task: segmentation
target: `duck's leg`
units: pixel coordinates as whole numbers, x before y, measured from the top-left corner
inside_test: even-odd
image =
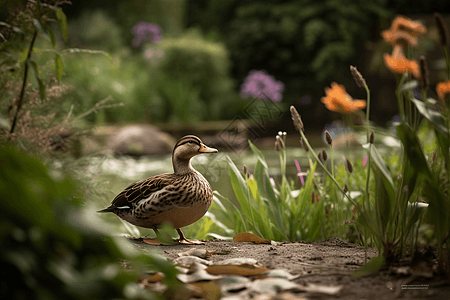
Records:
[[[178,228],[176,229],[179,235],[179,240],[178,240],[180,244],[205,244],[205,243],[199,240],[190,240],[186,239],[183,233],[180,228]]]
[[[173,242],[173,240],[171,236],[168,233],[164,232],[163,233],[163,237],[155,226],[153,229],[156,235],[156,238],[144,238],[144,242],[148,244],[155,245],[172,245],[177,244],[177,242]]]

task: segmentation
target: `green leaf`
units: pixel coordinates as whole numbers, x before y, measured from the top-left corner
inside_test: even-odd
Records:
[[[56,40],[55,35],[52,29],[45,23],[41,23],[42,26],[48,34],[50,38],[51,43],[53,48],[55,48],[56,42]]]
[[[43,38],[50,42],[51,42],[51,40],[49,36],[45,30],[44,30],[42,25],[40,21],[36,19],[33,19],[33,24],[35,28]]]
[[[28,49],[27,49],[23,51],[19,58],[19,62],[21,62],[21,63],[25,61],[27,59],[28,53]]]
[[[389,195],[388,189],[382,174],[379,169],[375,168],[374,172],[375,176],[375,208],[379,225],[378,229],[381,233],[385,233],[389,222],[391,221],[391,216],[393,212],[394,208],[394,197]]]
[[[56,54],[55,57],[55,75],[58,81],[59,84],[60,82],[62,77],[63,71],[63,66],[61,56],[58,54]]]
[[[27,64],[28,62],[32,67],[34,70],[35,77],[38,82],[40,94],[40,97],[43,101],[45,98],[45,86],[41,78],[39,70],[37,63],[33,60],[27,60]]]
[[[417,87],[418,85],[418,81],[414,80],[410,80],[412,81],[409,81],[404,84],[400,87],[400,91],[404,91],[411,90]]]
[[[431,172],[429,168],[424,154],[422,150],[420,142],[417,136],[411,128],[405,123],[401,123],[397,128],[398,135],[403,144],[410,163],[410,164],[414,166],[413,172],[422,173],[427,176],[431,178]]]
[[[55,11],[56,15],[62,35],[62,36],[65,42],[66,40],[67,42],[68,36],[67,18],[64,12],[60,9],[59,9]]]
[[[411,100],[417,108],[420,113],[421,114],[427,119],[438,129],[447,136],[448,132],[448,131],[442,119],[442,117],[440,113],[436,110],[427,106],[425,103],[419,100],[415,99],[411,99]]]
[[[251,208],[247,199],[246,192],[246,183],[244,179],[241,175],[239,171],[232,160],[227,156],[228,166],[229,164],[231,182],[234,193],[243,211],[247,218],[251,218]]]
[[[248,142],[250,147],[252,151],[255,155],[260,163],[261,163],[267,171],[268,167],[264,157],[261,151],[249,140]]]
[[[383,179],[386,183],[387,187],[387,191],[392,200],[394,197],[394,184],[389,170],[387,165],[374,145],[373,144],[370,148],[370,153],[373,164],[370,165],[375,169],[380,171],[383,176]]]
[[[450,141],[449,137],[445,135],[441,132],[437,130],[435,130],[436,138],[437,136],[438,145],[439,145],[441,149],[441,153],[443,154],[445,162],[447,165],[450,164],[450,152],[447,150],[450,149]]]
[[[372,274],[376,272],[383,266],[385,262],[385,257],[384,259],[383,255],[379,255],[379,256],[372,259],[358,270],[351,275],[354,277],[358,277]]]

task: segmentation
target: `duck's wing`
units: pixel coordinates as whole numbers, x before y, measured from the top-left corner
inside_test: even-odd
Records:
[[[111,204],[110,208],[122,208],[131,207],[140,200],[150,197],[152,193],[155,193],[161,190],[165,187],[172,184],[173,180],[174,180],[173,175],[175,174],[167,173],[148,178],[134,183],[126,188],[114,198]]]

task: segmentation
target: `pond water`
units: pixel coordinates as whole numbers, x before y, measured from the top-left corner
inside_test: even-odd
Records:
[[[124,156],[120,157],[109,156],[99,157],[91,157],[85,160],[80,171],[76,176],[87,178],[89,182],[100,182],[109,187],[109,192],[116,194],[132,183],[148,177],[163,173],[173,172],[172,161],[171,155],[165,155],[163,156],[148,156],[137,158]],[[257,159],[249,149],[242,154],[222,151],[216,154],[205,154],[194,157],[191,161],[193,167],[205,176],[210,183],[213,189],[218,191],[224,196],[230,199],[234,198],[230,180],[227,159],[227,155],[231,158],[238,168],[242,169],[243,165],[246,164],[250,172],[252,172]],[[299,161],[303,171],[307,171],[307,157],[304,151],[298,148],[287,149],[287,174],[289,178],[296,179],[297,169],[295,165],[295,160]],[[272,150],[264,150],[263,153],[269,167],[270,175],[276,179],[280,175],[280,169],[279,152]]]

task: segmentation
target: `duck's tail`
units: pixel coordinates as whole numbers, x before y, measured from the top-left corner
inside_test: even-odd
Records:
[[[101,213],[114,212],[116,209],[116,207],[111,206],[107,208],[102,210],[97,211],[97,213]]]

